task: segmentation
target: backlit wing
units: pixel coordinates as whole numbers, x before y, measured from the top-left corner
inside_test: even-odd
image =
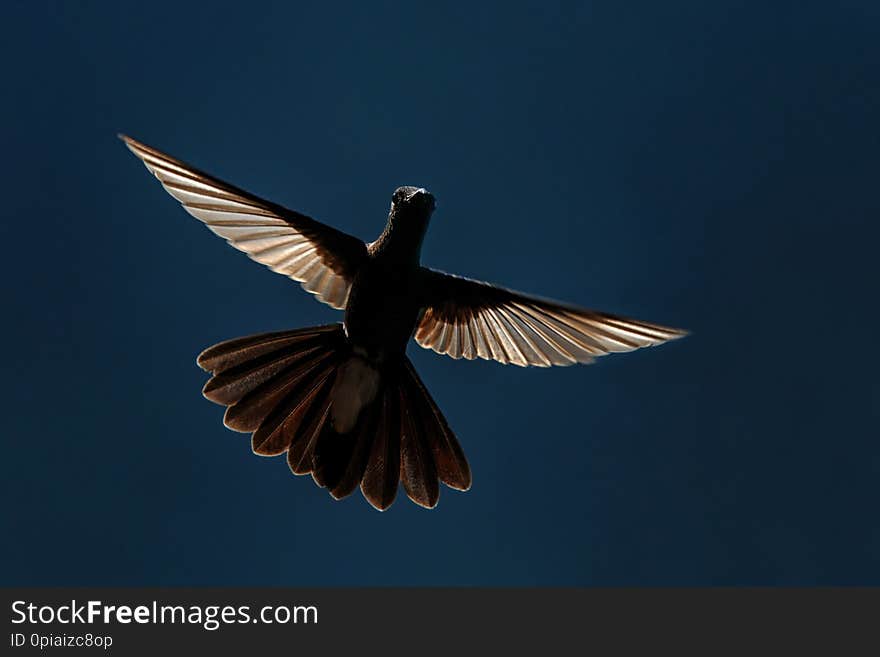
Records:
[[[323,302],[339,309],[344,308],[354,275],[367,254],[365,245],[361,240],[323,224],[307,216],[262,199],[202,172],[178,160],[126,136],[120,136],[128,147],[160,181],[166,191],[183,204],[184,209],[237,249],[276,272],[292,278]]]
[[[626,352],[683,337],[688,332],[530,296],[482,282],[423,268],[424,312],[414,338],[421,346],[455,358],[496,360],[521,366],[550,366],[592,362],[596,357],[615,352]]]

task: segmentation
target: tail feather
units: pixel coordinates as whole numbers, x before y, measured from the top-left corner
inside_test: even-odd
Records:
[[[400,435],[401,429],[400,398],[397,388],[386,387],[383,391],[379,420],[361,484],[362,493],[369,503],[379,510],[386,510],[395,501],[400,479]]]
[[[266,333],[232,339],[218,343],[204,350],[197,358],[198,365],[203,369],[215,374],[229,369],[234,366],[249,362],[262,355],[319,335],[338,333],[340,324],[330,324],[315,327]]]
[[[291,367],[307,360],[319,351],[318,345],[301,351],[293,347],[287,347],[277,352],[265,354],[250,362],[226,370],[212,377],[203,388],[203,396],[217,403],[229,405],[236,403],[246,395]]]
[[[313,460],[313,474],[318,485],[328,488],[334,499],[340,499],[349,495],[357,488],[363,477],[374,438],[378,418],[377,405],[374,404],[364,410],[364,415],[353,431],[340,435],[335,432],[330,422],[326,423],[316,445]]]
[[[404,381],[400,388],[401,418],[401,458],[400,477],[408,497],[415,503],[427,508],[433,508],[437,504],[439,496],[439,485],[435,463],[425,432],[425,418],[420,401],[409,381]]]
[[[440,481],[456,490],[465,491],[470,488],[472,481],[470,467],[458,440],[410,361],[407,357],[404,362],[410,384],[415,388],[413,396],[417,401],[424,418],[422,424],[425,436],[432,451]]]
[[[288,464],[292,472],[297,475],[304,475],[312,473],[314,448],[324,426],[329,421],[330,403],[330,386],[325,383],[313,402],[307,409],[299,431],[293,440],[288,451]]]
[[[470,469],[455,436],[408,359],[385,365],[371,384],[374,391],[353,401],[356,415],[333,412],[333,403],[351,403],[344,391],[352,389],[359,393],[367,380],[362,376],[351,378],[358,385],[336,384],[343,377],[360,372],[351,362],[356,359],[340,324],[290,331],[275,332],[226,341],[203,351],[197,363],[213,374],[203,391],[208,399],[228,406],[223,422],[234,431],[252,432],[252,450],[259,455],[274,456],[287,452],[287,461],[294,475],[312,474],[312,478],[338,500],[351,494],[358,486],[369,503],[381,511],[392,505],[400,482],[411,501],[431,509],[438,503],[440,482],[459,490],[467,490],[471,483]],[[336,430],[337,425],[346,429],[341,433]],[[351,417],[351,423],[338,420]]]
[[[308,394],[325,373],[333,369],[332,354],[324,353],[308,358],[289,367],[249,392],[239,400],[228,407],[224,419],[224,424],[231,429],[243,432],[253,432],[260,428],[269,415],[283,402],[297,400]]]
[[[326,422],[316,440],[312,457],[312,477],[317,485],[332,491],[339,482],[350,464],[357,442],[361,438],[360,432],[356,430],[343,434],[337,434],[332,427],[332,422]]]
[[[299,428],[306,418],[309,410],[313,408],[315,401],[322,393],[326,395],[326,389],[331,371],[328,366],[322,373],[318,375],[312,387],[304,395],[293,393],[271,411],[252,435],[252,448],[255,453],[266,456],[273,456],[281,454],[288,450],[294,439],[300,436]]]

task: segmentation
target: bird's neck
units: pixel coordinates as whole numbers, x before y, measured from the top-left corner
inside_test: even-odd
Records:
[[[422,227],[414,223],[402,223],[396,226],[394,222],[389,221],[383,232],[370,248],[371,254],[376,258],[385,262],[416,267],[420,264],[420,256],[424,233]]]

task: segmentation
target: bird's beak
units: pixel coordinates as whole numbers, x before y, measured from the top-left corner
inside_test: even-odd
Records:
[[[417,196],[422,195],[428,194],[427,190],[424,188],[419,188],[415,190],[407,197],[407,200],[410,200]]]

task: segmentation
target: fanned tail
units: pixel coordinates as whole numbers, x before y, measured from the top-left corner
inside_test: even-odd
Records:
[[[410,500],[429,509],[437,505],[440,481],[457,490],[467,490],[471,484],[470,468],[456,438],[407,357],[376,369],[353,352],[340,323],[303,329],[262,334],[222,342],[202,352],[197,363],[213,375],[202,390],[205,398],[227,407],[223,424],[236,431],[252,433],[252,451],[268,457],[286,453],[291,472],[298,475],[309,474],[337,500],[349,495],[359,486],[368,502],[381,511],[391,506],[401,482]]]

